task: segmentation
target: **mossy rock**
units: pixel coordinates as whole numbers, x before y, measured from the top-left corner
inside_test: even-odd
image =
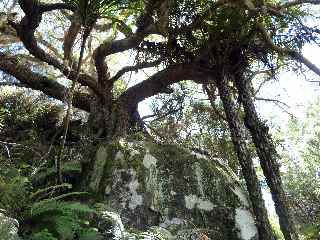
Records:
[[[19,225],[18,221],[12,218],[6,216],[2,213],[0,211],[0,239],[13,240],[19,240],[18,231]]]
[[[91,188],[99,194],[104,195],[105,203],[112,209],[120,215],[125,227],[144,230],[152,226],[160,226],[178,237],[182,234],[184,239],[193,239],[195,235],[200,236],[204,235],[212,239],[236,239],[251,240],[257,238],[257,230],[254,223],[246,193],[236,177],[228,167],[220,163],[219,159],[209,159],[205,156],[190,151],[174,145],[157,145],[152,143],[140,142],[133,143],[124,141],[110,144],[100,145],[97,152],[95,170],[91,177]]]

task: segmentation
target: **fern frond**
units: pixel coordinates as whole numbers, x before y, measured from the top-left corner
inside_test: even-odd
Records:
[[[55,201],[46,201],[44,200],[34,204],[29,210],[29,214],[26,219],[33,222],[33,226],[37,225],[38,229],[44,228],[48,228],[53,235],[59,239],[73,240],[76,232],[79,237],[80,236],[88,231],[92,232],[88,225],[84,224],[84,220],[97,212],[91,208],[87,205],[77,202]],[[96,232],[95,236],[98,236],[99,232]],[[98,237],[92,239],[99,239]]]
[[[30,240],[59,240],[53,236],[48,230],[49,229],[44,229],[41,231],[36,233],[31,236]]]
[[[30,198],[33,200],[39,200],[45,197],[47,197],[47,195],[51,195],[52,193],[58,189],[66,188],[71,189],[72,189],[72,185],[67,183],[63,183],[65,184],[56,185],[52,186],[42,189],[39,190],[34,193],[31,194]]]
[[[42,169],[40,169],[37,173],[37,174],[32,176],[32,182],[37,183],[45,182],[46,179],[50,179],[54,177],[56,175],[56,171],[55,167],[51,167],[51,168],[46,167]],[[62,165],[62,174],[65,175],[70,175],[77,174],[81,172],[81,164],[78,162],[67,162]]]
[[[59,202],[54,200],[43,200],[32,205],[30,209],[30,218],[38,217],[42,215],[51,214],[64,214],[72,212],[72,213],[83,216],[83,215],[87,215],[96,212],[88,206],[84,204],[82,204],[78,202],[62,202],[64,201]]]

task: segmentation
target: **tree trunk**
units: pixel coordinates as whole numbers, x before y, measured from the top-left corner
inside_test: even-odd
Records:
[[[258,155],[260,159],[260,163],[268,185],[270,189],[275,206],[276,211],[279,217],[280,226],[286,240],[295,240],[299,239],[292,216],[290,212],[290,206],[283,188],[278,164],[277,162],[278,156],[276,148],[268,131],[268,127],[260,120],[256,111],[252,98],[249,82],[245,80],[243,74],[237,74],[234,79],[236,87],[238,90],[240,100],[244,107],[245,117],[244,119],[245,125],[249,130],[252,136]]]
[[[220,79],[216,79],[216,84],[218,88],[220,97],[222,101],[229,127],[233,144],[240,164],[242,169],[250,199],[252,203],[253,209],[256,219],[256,223],[258,230],[260,240],[274,240],[275,238],[273,234],[271,226],[268,217],[258,179],[253,163],[251,155],[249,149],[248,149],[244,140],[244,128],[240,124],[240,119],[236,111],[235,104],[232,98],[230,90],[228,86],[228,81],[226,76],[221,75]]]
[[[111,169],[107,169],[109,166],[107,161],[111,159],[104,147],[104,144],[117,142],[121,137],[125,137],[129,131],[130,125],[130,115],[126,106],[117,102],[110,103],[97,98],[92,103],[91,109],[88,122],[89,122],[89,134],[95,137],[93,142],[92,140],[92,150],[88,148],[90,156],[87,161],[82,162],[82,182],[81,184],[86,191],[88,190],[94,192],[99,195],[103,196],[104,187],[105,182],[104,180],[110,176],[104,175]],[[95,157],[92,156],[93,152],[95,152]]]
[[[132,119],[132,115],[124,105],[120,103],[116,102],[109,104],[103,104],[102,101],[97,100],[92,103],[89,119],[89,127],[92,134],[98,139],[103,139],[103,141],[111,141],[117,138],[121,137],[125,137],[129,131],[130,126],[130,120]]]

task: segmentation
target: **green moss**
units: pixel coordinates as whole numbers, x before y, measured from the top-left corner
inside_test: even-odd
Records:
[[[125,170],[133,169],[136,174],[135,176],[139,183],[139,189],[136,190],[143,195],[143,204],[161,216],[166,218],[181,217],[188,220],[187,228],[205,228],[214,229],[222,233],[230,239],[238,239],[235,224],[234,215],[231,210],[236,208],[240,205],[238,197],[232,191],[235,182],[226,168],[217,162],[205,158],[201,159],[193,154],[188,150],[174,145],[160,145],[142,142],[131,143],[125,142],[111,143],[102,146],[104,150],[103,159],[103,171],[99,189],[100,193],[104,194],[106,186],[111,186],[114,175],[114,170]],[[188,195],[199,200],[193,209],[185,209],[183,205],[185,200]],[[150,159],[150,166],[145,166],[144,159],[148,153],[152,155],[157,161]],[[207,211],[204,204],[207,202],[214,207],[212,211]],[[118,152],[122,153],[121,157],[116,157]],[[127,179],[123,179],[124,182],[133,180]],[[178,196],[171,192],[177,192]],[[157,166],[152,166],[153,162]]]
[[[110,143],[106,145],[100,145],[97,149],[96,158],[93,171],[90,182],[90,187],[93,192],[103,195],[106,187],[111,181],[110,177],[111,177],[115,165],[116,165],[115,161],[115,157],[116,155],[119,150],[119,144],[115,143]]]
[[[228,178],[228,174],[219,164],[208,159],[204,159],[198,158],[187,150],[174,145],[156,145],[148,143],[147,146],[151,153],[158,161],[158,168],[162,179],[161,180],[162,184],[166,185],[166,191],[163,192],[164,198],[170,198],[169,193],[172,187],[172,183],[167,182],[169,180],[168,169],[174,180],[174,191],[178,192],[182,192],[187,195],[192,194],[200,198],[204,197],[207,200],[211,202],[215,205],[216,225],[224,231],[230,233],[229,239],[237,239],[237,235],[234,229],[234,220],[231,212],[229,216],[225,211],[229,212],[230,208],[235,208],[239,206],[239,200],[235,194],[231,190],[232,185],[231,178]],[[214,224],[208,222],[212,217],[209,212],[196,208],[192,210],[192,219],[189,219],[191,225],[205,227]],[[197,175],[196,171],[197,167],[202,170]],[[185,174],[184,178],[179,177]]]

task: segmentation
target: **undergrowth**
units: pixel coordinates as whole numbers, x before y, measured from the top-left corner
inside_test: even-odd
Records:
[[[90,224],[90,221],[97,212],[85,203],[81,203],[80,200],[89,195],[85,192],[78,192],[72,191],[72,185],[67,183],[59,185],[53,185],[40,188],[35,188],[31,183],[29,178],[21,175],[17,169],[1,168],[0,177],[0,209],[4,210],[6,216],[17,219],[20,224],[19,233],[22,239],[31,240],[88,240],[92,239],[96,240],[100,239],[99,234]]]

